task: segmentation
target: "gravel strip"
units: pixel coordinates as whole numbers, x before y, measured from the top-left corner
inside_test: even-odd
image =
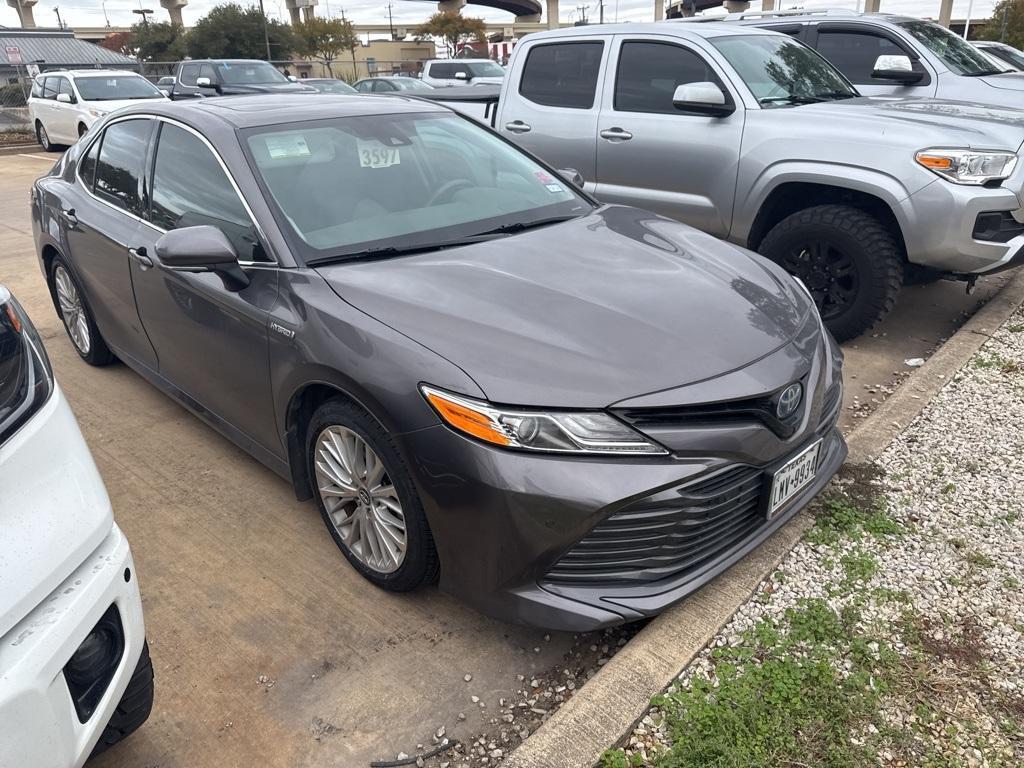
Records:
[[[879,458],[874,466],[845,473],[831,489],[865,508],[885,508],[885,518],[846,529],[819,522],[672,685],[668,697],[707,684],[716,689],[722,650],[746,648],[755,627],[768,622],[781,627],[816,599],[839,615],[853,605],[859,611],[855,632],[881,639],[897,670],[910,670],[927,694],[916,698],[898,687],[881,693],[876,717],[850,728],[849,749],[869,747],[872,765],[923,765],[940,756],[943,766],[1019,766],[1024,764],[1024,501],[1024,312],[1018,310]],[[624,750],[605,755],[606,766],[689,765],[680,755],[686,747],[670,724],[681,714],[664,703],[651,709],[629,738]],[[864,532],[881,523],[894,529],[876,537]],[[841,658],[835,663],[841,677],[852,667]],[[741,674],[761,660],[738,665]]]

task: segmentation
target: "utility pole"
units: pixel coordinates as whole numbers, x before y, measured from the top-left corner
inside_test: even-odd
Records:
[[[148,15],[153,13],[153,9],[138,8],[140,9],[133,9],[131,13],[142,16],[142,23],[144,28],[148,28]]]
[[[262,19],[267,61],[270,62],[272,59],[271,48],[269,39],[268,24],[267,18],[265,13],[263,0],[259,0],[259,6]]]
[[[391,39],[395,41],[395,31],[393,22],[392,9],[392,3],[389,2],[387,6],[389,21],[389,27]]]
[[[604,6],[605,8],[604,0],[599,0],[598,6],[599,12],[599,23],[604,25]]]
[[[55,5],[54,10],[56,14],[58,22],[58,27],[61,29],[65,29],[60,15],[59,7]]]

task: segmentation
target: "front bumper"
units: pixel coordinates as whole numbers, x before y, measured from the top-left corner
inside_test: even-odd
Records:
[[[61,585],[0,639],[0,768],[76,768],[85,762],[122,697],[139,660],[144,644],[144,627],[140,594],[128,540],[115,524],[103,541]],[[79,721],[62,669],[111,604],[118,610],[124,635],[124,648],[121,660],[96,709],[84,724]]]
[[[520,623],[567,631],[588,631],[654,615],[687,596],[744,556],[801,509],[821,490],[846,458],[846,445],[835,426],[841,408],[842,388],[837,352],[830,339],[819,344],[808,369],[807,356],[785,349],[756,364],[763,374],[773,369],[777,387],[798,379],[806,382],[806,407],[799,428],[785,439],[748,420],[647,432],[671,449],[669,457],[568,457],[501,450],[467,439],[440,425],[399,436],[433,532],[441,563],[441,588],[489,614]],[[685,528],[699,529],[702,523],[692,510],[668,510],[669,520],[658,520],[674,502],[696,486],[732,472],[745,474],[745,508],[729,509],[731,536],[694,543],[700,557],[680,558],[680,552],[693,553]],[[641,542],[663,535],[642,558],[655,564],[602,578],[613,564],[600,562],[581,579],[566,578],[564,565],[602,536],[604,525],[621,525],[623,519]],[[818,439],[823,442],[814,479],[769,522],[763,508],[770,473]],[[750,377],[748,368],[717,381],[722,392]],[[638,530],[650,524],[657,531]],[[706,382],[695,388],[706,391]]]

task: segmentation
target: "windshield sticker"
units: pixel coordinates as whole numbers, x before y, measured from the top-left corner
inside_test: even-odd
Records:
[[[268,153],[271,159],[278,159],[307,156],[311,154],[304,136],[300,134],[285,134],[264,137]]]
[[[555,194],[564,192],[564,188],[560,185],[556,183],[550,183],[545,185],[545,186],[549,192]]]
[[[544,171],[536,171],[534,174],[541,184],[543,184],[548,191],[553,194],[556,194],[564,192],[563,186],[556,182],[549,174]]]
[[[360,166],[364,168],[385,168],[400,164],[400,150],[395,147],[388,147],[377,141],[367,141],[359,140],[357,144]]]

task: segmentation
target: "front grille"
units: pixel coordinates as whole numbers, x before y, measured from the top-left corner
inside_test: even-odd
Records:
[[[626,584],[655,581],[682,575],[695,570],[737,545],[766,521],[760,503],[764,475],[762,470],[748,466],[736,466],[692,484],[668,489],[634,503],[601,522],[559,560],[546,576],[546,581],[564,584]]]
[[[816,431],[819,436],[823,436],[829,432],[833,427],[838,419],[839,412],[841,405],[842,388],[838,383],[834,383],[826,392],[823,398],[819,425]]]
[[[793,436],[806,409],[806,381],[801,380],[804,387],[804,400],[793,415],[781,420],[776,414],[778,399],[785,387],[762,397],[699,404],[641,408],[625,408],[615,411],[619,416],[641,431],[647,428],[662,428],[667,429],[758,422],[763,424],[784,439]]]

